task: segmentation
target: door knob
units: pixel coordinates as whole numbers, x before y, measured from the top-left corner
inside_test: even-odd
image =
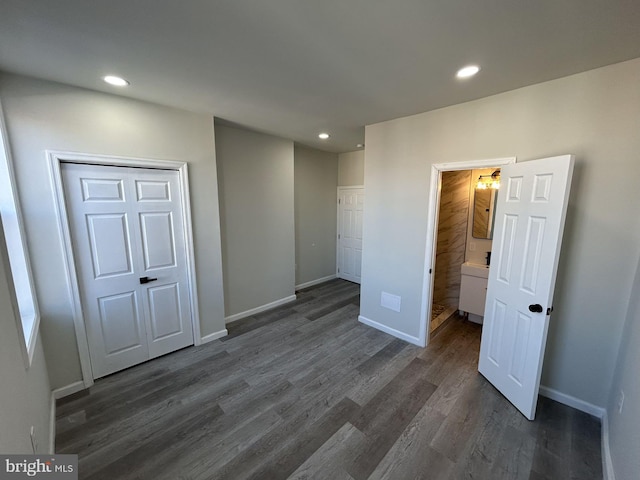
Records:
[[[141,276],[139,280],[140,284],[145,284],[151,282],[159,280],[156,278],[142,277]]]
[[[543,307],[539,304],[532,304],[528,306],[530,312],[536,313],[540,313],[543,311]]]

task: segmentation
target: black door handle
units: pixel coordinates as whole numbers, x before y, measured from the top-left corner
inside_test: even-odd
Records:
[[[532,304],[528,306],[530,312],[536,313],[540,313],[543,311],[543,307],[539,304]]]
[[[139,280],[140,284],[145,284],[151,282],[159,280],[156,278],[142,277],[141,276]]]

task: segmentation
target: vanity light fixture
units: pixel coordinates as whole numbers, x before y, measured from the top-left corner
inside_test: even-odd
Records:
[[[126,80],[120,77],[112,75],[108,75],[102,78],[107,83],[111,85],[121,87],[128,86],[130,83]]]
[[[320,139],[325,140],[331,137],[330,136],[328,133],[323,133],[325,132],[321,133],[318,136]]]
[[[462,68],[456,73],[456,77],[462,79],[471,77],[478,73],[480,69],[480,67],[476,65],[470,65]]]
[[[363,143],[359,143],[355,145],[357,146],[355,147],[360,148],[364,148],[365,145]]]
[[[491,188],[496,190],[500,188],[500,171],[496,169],[492,174],[488,175],[480,175],[477,182],[476,187],[478,189],[487,189]]]

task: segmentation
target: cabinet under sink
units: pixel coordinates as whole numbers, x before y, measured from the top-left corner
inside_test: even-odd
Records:
[[[484,313],[486,298],[489,266],[474,264],[466,261],[461,267],[461,286],[458,310],[470,314],[468,319],[477,323],[482,323]]]

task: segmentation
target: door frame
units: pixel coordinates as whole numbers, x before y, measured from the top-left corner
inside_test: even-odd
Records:
[[[337,226],[336,235],[336,270],[335,277],[340,279],[338,271],[340,266],[339,258],[340,259],[339,255],[341,227],[340,210],[341,207],[340,202],[340,198],[342,191],[352,189],[362,189],[364,194],[365,185],[344,185],[337,187],[337,194],[336,201],[337,213],[336,222]],[[366,202],[366,196],[365,199]]]
[[[472,160],[435,164],[431,165],[431,171],[428,209],[425,257],[421,311],[421,321],[419,335],[419,345],[425,348],[429,341],[429,328],[432,305],[437,247],[437,225],[439,218],[442,182],[442,172],[479,169],[503,166],[517,162],[516,156],[514,156],[481,160]]]
[[[80,290],[76,267],[65,200],[61,171],[63,163],[79,163],[100,166],[133,167],[177,171],[178,173],[183,214],[183,229],[185,237],[185,247],[188,286],[194,342],[196,346],[202,344],[199,315],[194,250],[187,162],[178,161],[91,154],[46,150],[54,196],[54,204],[59,233],[63,242],[63,257],[68,290],[70,299],[83,380],[83,388],[89,388],[94,382],[89,351],[89,347],[80,294]]]

